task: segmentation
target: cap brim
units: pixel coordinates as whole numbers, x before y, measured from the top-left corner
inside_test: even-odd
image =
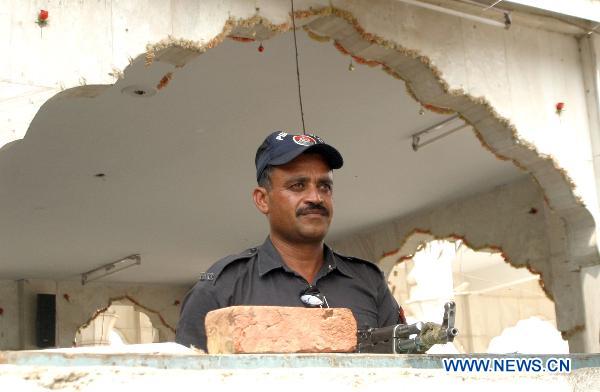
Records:
[[[343,165],[343,159],[340,153],[333,147],[327,144],[316,144],[293,150],[273,160],[268,164],[275,165],[282,165],[290,162],[301,154],[308,152],[319,154],[325,158],[331,169],[340,169]]]

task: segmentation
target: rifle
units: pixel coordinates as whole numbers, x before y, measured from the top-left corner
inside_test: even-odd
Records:
[[[419,322],[412,324],[399,324],[387,327],[358,330],[357,336],[358,340],[357,349],[357,353],[389,353],[400,354],[423,353],[436,344],[444,344],[453,341],[455,336],[458,334],[458,329],[454,327],[455,317],[455,302],[447,302],[444,306],[444,313],[442,325],[429,322]]]

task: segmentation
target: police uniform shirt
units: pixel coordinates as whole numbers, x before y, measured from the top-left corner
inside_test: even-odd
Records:
[[[300,298],[301,294],[311,284],[285,264],[269,238],[260,247],[250,249],[238,255],[229,256],[215,263],[201,278],[187,294],[183,302],[176,335],[176,342],[186,346],[193,346],[206,350],[205,316],[209,311],[234,305],[290,306],[305,307]],[[359,328],[378,327],[393,325],[404,321],[397,303],[391,294],[383,274],[376,265],[370,262],[337,254],[324,245],[324,264],[312,283],[326,299],[330,308],[351,308]]]

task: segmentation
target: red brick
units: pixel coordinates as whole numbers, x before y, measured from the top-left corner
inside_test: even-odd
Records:
[[[343,308],[332,308],[326,309],[314,308],[257,306],[233,306],[212,311],[207,314],[205,322],[207,334],[207,345],[209,354],[256,353],[312,353],[335,352],[354,352],[357,342],[356,338],[357,328],[356,321],[352,314],[351,310]]]

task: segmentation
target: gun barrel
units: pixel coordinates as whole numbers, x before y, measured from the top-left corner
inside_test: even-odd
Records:
[[[408,353],[417,353],[419,350],[419,344],[417,340],[409,339],[396,339],[393,353],[397,354]]]
[[[368,339],[373,343],[388,341],[395,338],[402,338],[406,339],[411,335],[420,333],[423,327],[423,322],[418,322],[413,324],[408,325],[400,324],[386,327],[378,328],[374,328],[368,331],[367,332]]]
[[[448,340],[449,342],[453,341],[454,337],[456,337],[458,334],[458,329],[454,327],[447,330]]]

